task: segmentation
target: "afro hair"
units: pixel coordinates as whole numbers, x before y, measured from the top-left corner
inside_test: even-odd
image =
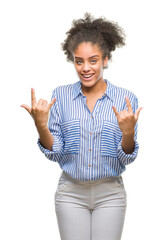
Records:
[[[70,30],[66,32],[67,36],[67,37],[62,44],[61,42],[62,49],[67,57],[67,61],[74,62],[74,60],[73,53],[80,43],[85,42],[90,42],[93,44],[97,44],[102,51],[103,53],[103,59],[107,56],[108,56],[108,60],[112,58],[111,52],[115,50],[117,46],[118,47],[125,45],[125,38],[126,36],[124,30],[115,22],[107,20],[105,17],[101,17],[96,19],[89,13],[85,13],[83,19],[81,19],[73,20],[71,29]]]

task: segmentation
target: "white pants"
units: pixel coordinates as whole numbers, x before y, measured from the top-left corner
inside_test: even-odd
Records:
[[[79,181],[71,178],[68,174],[63,171],[61,174],[58,185],[58,187],[55,193],[55,208],[57,219],[61,240],[120,240],[121,238],[124,222],[127,203],[126,197],[126,193],[123,182],[122,176],[116,177],[111,177],[90,182]]]

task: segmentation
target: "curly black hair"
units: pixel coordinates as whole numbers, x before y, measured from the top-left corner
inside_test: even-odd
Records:
[[[115,50],[116,47],[120,47],[124,45],[125,45],[125,39],[126,35],[123,29],[115,22],[107,20],[105,17],[101,17],[96,19],[89,13],[86,12],[84,15],[84,19],[73,20],[71,29],[70,30],[66,32],[67,36],[67,37],[62,44],[61,42],[62,49],[67,56],[67,61],[74,62],[73,52],[78,46],[81,42],[91,42],[92,44],[96,44],[99,46],[103,53],[103,60],[107,55],[109,60],[110,59],[112,58],[111,52]]]

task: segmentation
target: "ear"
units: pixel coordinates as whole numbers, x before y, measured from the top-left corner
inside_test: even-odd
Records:
[[[108,56],[106,56],[103,61],[103,66],[105,67],[107,65],[108,61]]]

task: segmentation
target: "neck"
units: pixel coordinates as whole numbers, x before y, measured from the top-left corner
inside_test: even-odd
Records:
[[[103,94],[106,90],[107,86],[107,83],[103,80],[105,79],[100,79],[94,86],[90,87],[85,87],[81,82],[82,93],[83,91],[84,96],[99,96]]]

